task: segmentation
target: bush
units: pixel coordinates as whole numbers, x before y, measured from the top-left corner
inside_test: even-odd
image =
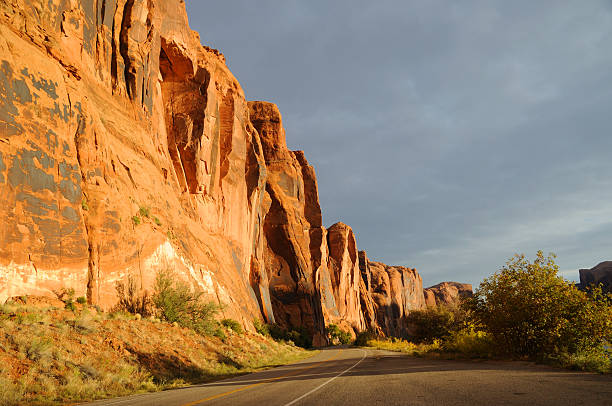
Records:
[[[217,330],[219,324],[215,321],[215,316],[218,311],[218,306],[211,302],[207,303],[201,302],[202,291],[192,291],[190,287],[184,282],[175,282],[176,278],[172,272],[168,270],[163,270],[157,273],[154,294],[152,299],[161,319],[171,323],[175,322],[179,325],[193,330],[200,334],[207,335],[213,335]]]
[[[127,283],[119,281],[116,282],[115,286],[119,301],[115,306],[113,310],[115,312],[125,312],[133,314],[139,314],[144,317],[149,317],[152,313],[152,301],[147,291],[139,292],[134,279],[131,275],[128,274]]]
[[[135,215],[136,216],[132,216],[132,218],[131,218],[134,225],[136,226],[140,224],[141,224],[141,220],[139,216]]]
[[[430,343],[436,340],[444,340],[464,328],[466,320],[466,312],[459,306],[441,306],[429,307],[422,310],[414,310],[409,313],[407,317],[407,322],[411,332],[411,340],[418,343]]]
[[[148,207],[144,206],[140,206],[139,211],[139,215],[144,218],[149,218],[150,216],[150,210]]]
[[[406,353],[415,356],[425,356],[432,353],[437,354],[442,350],[441,343],[437,340],[430,344],[416,344],[402,339],[394,338],[388,339],[378,338],[376,339],[368,340],[368,346],[383,350]]]
[[[356,338],[354,344],[354,345],[359,346],[368,346],[368,342],[377,338],[377,337],[376,333],[372,330],[367,330],[365,331],[361,331],[356,334]]]
[[[454,353],[460,354],[475,358],[489,358],[495,351],[494,343],[485,332],[479,331],[475,331],[472,329],[464,329],[460,331],[454,332],[441,344],[444,351]]]
[[[65,303],[65,304],[69,302],[73,302],[75,293],[75,289],[73,288],[63,288],[59,290],[54,290],[53,292],[59,300]]]
[[[269,336],[276,340],[291,341],[297,346],[304,348],[311,348],[313,341],[312,335],[303,327],[293,327],[289,329],[284,328],[276,324],[268,324],[266,327],[269,333]]]
[[[237,321],[233,319],[222,319],[221,324],[225,327],[229,328],[238,334],[242,334],[245,332],[244,331],[241,324]]]
[[[82,296],[81,296],[76,299],[76,302],[82,305],[84,305],[88,302],[87,301],[86,297]]]
[[[264,323],[260,320],[258,319],[254,319],[253,321],[253,325],[257,333],[258,333],[264,336],[270,336],[270,333],[268,325]]]
[[[601,347],[612,338],[612,295],[603,295],[601,288],[594,288],[589,293],[578,290],[574,285],[557,276],[558,267],[555,263],[553,253],[546,258],[540,250],[533,263],[528,261],[524,255],[515,255],[501,270],[482,282],[472,298],[468,300],[467,306],[471,313],[470,319],[481,329],[488,334],[504,353],[517,356],[542,357],[553,354],[589,352]]]
[[[333,344],[339,343],[344,345],[352,343],[352,337],[350,333],[346,331],[340,329],[336,324],[330,324],[326,327],[326,331],[329,339]]]
[[[607,350],[603,347],[589,351],[579,351],[573,354],[563,353],[559,354],[548,359],[549,362],[553,363],[565,368],[582,371],[588,371],[602,373],[608,373],[612,372],[612,350]]]

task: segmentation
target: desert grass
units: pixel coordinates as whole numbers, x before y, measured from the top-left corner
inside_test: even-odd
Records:
[[[131,315],[102,313],[85,305],[77,306],[75,311],[55,308],[32,308],[22,305],[0,305],[0,405],[49,405],[92,400],[167,389],[230,377],[305,359],[314,354],[286,343],[278,342],[254,333],[246,332],[239,334],[230,327],[224,327],[224,338],[204,336],[189,329],[151,319],[140,319]]]

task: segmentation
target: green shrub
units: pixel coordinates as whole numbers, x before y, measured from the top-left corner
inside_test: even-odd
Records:
[[[73,288],[63,288],[59,290],[54,290],[53,292],[59,300],[65,303],[74,301],[75,289]]]
[[[448,352],[460,354],[474,358],[489,358],[495,351],[495,344],[485,332],[468,329],[464,329],[458,332],[454,332],[442,342],[442,347],[445,352]]]
[[[82,305],[84,305],[88,302],[87,301],[86,297],[82,296],[81,296],[76,299],[76,302]]]
[[[198,291],[192,291],[190,287],[184,282],[177,282],[176,278],[172,272],[168,270],[163,270],[158,273],[156,278],[154,294],[152,299],[161,319],[171,323],[175,322],[183,327],[189,328],[200,334],[212,335],[218,328],[218,324],[214,318],[218,310],[218,306],[212,302],[206,303],[202,302],[201,297],[204,292]]]
[[[224,343],[227,338],[227,336],[223,328],[222,329],[220,324],[217,324],[212,333],[212,335],[216,337],[221,339]]]
[[[367,330],[365,331],[361,331],[356,334],[356,338],[354,344],[354,345],[359,346],[367,346],[369,341],[372,340],[376,339],[377,335],[376,334],[373,330]]]
[[[270,336],[270,333],[268,325],[264,323],[260,320],[258,319],[254,319],[253,321],[253,325],[257,333],[258,333],[264,336]]]
[[[268,324],[267,329],[269,332],[270,337],[278,341],[291,341],[297,346],[304,348],[311,348],[313,341],[312,335],[303,327],[293,327],[289,329],[284,328],[276,324]]]
[[[286,340],[293,342],[296,346],[304,348],[311,348],[313,344],[313,338],[311,334],[304,328],[301,327],[296,329],[294,328],[289,330],[286,335]]]
[[[344,345],[352,343],[352,337],[350,333],[346,331],[340,329],[336,324],[330,324],[326,327],[326,331],[331,343],[334,344],[339,343]]]
[[[460,306],[433,306],[420,310],[412,310],[407,317],[407,322],[409,326],[411,341],[419,343],[430,343],[436,340],[444,340],[460,330],[465,326],[466,318],[466,314]]]
[[[221,324],[226,327],[229,328],[238,334],[242,334],[245,332],[244,331],[241,324],[237,321],[233,319],[226,319],[228,318],[221,320]]]
[[[132,216],[131,221],[132,219],[133,224],[136,226],[140,224],[141,224],[141,220],[139,216],[135,215],[136,216]]]
[[[515,255],[501,270],[482,282],[472,298],[467,303],[471,321],[489,336],[504,353],[516,356],[528,356],[534,358],[566,353],[571,354],[588,353],[602,346],[606,341],[611,343],[612,333],[612,295],[604,295],[600,288],[594,288],[589,293],[578,290],[575,285],[557,276],[558,267],[555,263],[553,253],[546,258],[540,250],[534,262],[528,261],[524,255]]]
[[[162,222],[155,216],[152,216],[153,220],[156,225],[161,227],[162,226]]]
[[[563,353],[550,357],[547,361],[565,368],[582,371],[588,371],[602,373],[612,373],[612,353],[603,347],[601,347],[588,351],[582,350],[573,354]]]
[[[148,207],[144,206],[140,206],[139,211],[139,215],[144,218],[149,218],[150,216],[150,210]]]
[[[70,300],[65,303],[65,309],[69,310],[73,312],[77,311],[76,306],[73,301]]]

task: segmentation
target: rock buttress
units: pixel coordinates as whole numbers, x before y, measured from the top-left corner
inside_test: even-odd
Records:
[[[416,270],[400,266],[389,266],[380,262],[368,261],[367,268],[371,275],[371,295],[374,302],[374,307],[376,314],[376,324],[386,336],[407,337],[408,333],[406,321],[406,317],[410,311],[424,308],[425,302],[422,285],[422,279]]]
[[[321,224],[321,217],[316,180],[313,168],[307,163],[302,153],[287,150],[281,116],[275,104],[263,102],[249,102],[251,120],[261,139],[267,170],[266,194],[265,198],[268,209],[264,219],[263,230],[265,245],[264,259],[274,317],[277,323],[286,328],[297,327],[306,328],[313,336],[315,345],[326,343],[324,332],[325,327],[320,294],[317,284],[318,272],[324,262],[322,256],[326,256],[326,248],[322,246],[325,232]]]

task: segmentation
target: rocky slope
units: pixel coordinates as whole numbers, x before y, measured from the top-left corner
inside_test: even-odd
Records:
[[[314,336],[316,344],[325,344],[324,325],[334,322],[354,330],[375,329],[390,334],[402,334],[404,314],[426,303],[417,271],[368,261],[358,250],[352,228],[340,223],[326,229],[322,224],[315,173],[302,152],[287,150],[281,115],[275,104],[246,101],[240,85],[226,66],[222,53],[201,45],[198,34],[189,29],[183,0],[0,0],[0,264],[0,300],[23,294],[49,295],[53,290],[71,287],[90,302],[109,309],[115,302],[115,284],[131,275],[143,290],[150,289],[158,269],[170,268],[223,307],[223,316],[238,319],[248,328],[255,317],[286,326],[305,326]]]

